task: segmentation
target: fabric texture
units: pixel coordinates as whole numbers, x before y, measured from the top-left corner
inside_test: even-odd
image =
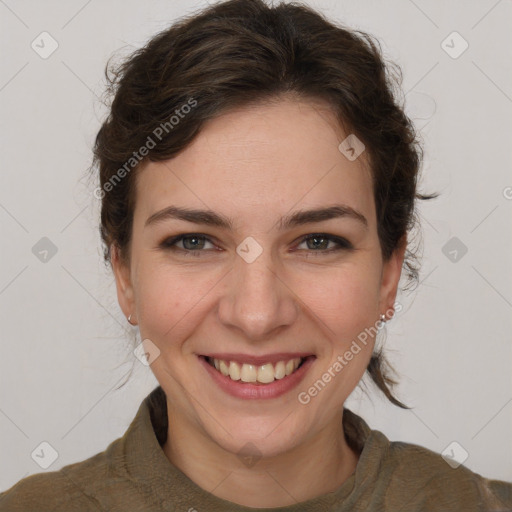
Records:
[[[165,394],[160,385],[143,400],[134,419],[123,436],[115,440],[103,451],[83,461],[68,465],[59,470],[31,475],[21,480],[0,495],[0,512],[76,512],[80,511],[137,512],[175,511],[188,512],[246,512],[250,511],[303,512],[387,512],[441,512],[512,511],[512,483],[487,479],[461,465],[453,470],[439,454],[417,445],[401,442],[390,442],[382,432],[370,429],[364,420],[345,408],[344,417],[351,416],[351,427],[344,430],[350,445],[360,447],[361,453],[355,472],[335,491],[290,506],[274,508],[254,508],[241,506],[217,497],[198,486],[168,460],[162,448],[167,436],[167,411]]]

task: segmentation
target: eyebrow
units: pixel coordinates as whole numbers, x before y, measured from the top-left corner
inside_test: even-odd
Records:
[[[364,215],[351,207],[339,204],[330,207],[306,210],[301,210],[285,216],[280,219],[278,223],[278,229],[283,230],[310,223],[316,223],[336,218],[350,218],[362,223],[366,229],[368,226],[368,222]],[[166,221],[170,219],[176,219],[186,221],[193,223],[223,228],[229,230],[233,230],[233,221],[229,218],[210,210],[201,210],[184,208],[173,206],[169,206],[151,215],[145,222],[145,227]]]

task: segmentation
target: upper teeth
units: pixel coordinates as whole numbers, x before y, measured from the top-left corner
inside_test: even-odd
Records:
[[[270,383],[277,379],[281,379],[291,374],[299,365],[302,359],[299,357],[284,361],[280,361],[275,364],[267,363],[260,366],[249,364],[242,364],[232,361],[226,361],[213,358],[214,367],[218,370],[225,376],[229,376],[233,380],[240,380],[244,382],[251,382]]]

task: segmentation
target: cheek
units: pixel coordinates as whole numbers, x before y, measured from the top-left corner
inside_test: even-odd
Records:
[[[380,285],[378,265],[352,265],[316,275],[314,279],[309,279],[298,288],[297,294],[312,312],[316,326],[321,330],[324,341],[318,348],[330,359],[334,358],[339,354],[343,354],[355,340],[361,340],[362,335],[368,343],[361,344],[362,353],[373,350],[372,335],[363,333],[371,333],[379,318],[379,295]],[[358,360],[362,366],[366,363],[361,356]],[[354,367],[354,363],[349,366]]]
[[[337,336],[341,335],[341,339],[346,340],[347,337],[354,335],[356,331],[363,329],[378,319],[379,289],[379,281],[375,266],[360,266],[353,265],[323,273],[307,279],[303,278],[297,293],[302,300]]]
[[[196,268],[165,265],[152,261],[140,262],[137,283],[137,316],[143,339],[148,338],[160,346],[165,343],[165,350],[179,349],[180,341],[191,336],[218,301],[222,301],[218,294],[225,271],[213,268],[199,272]],[[286,299],[301,302],[305,308],[301,318],[295,318],[300,325],[309,315],[319,329],[324,331],[322,337],[336,340],[344,344],[378,319],[379,277],[377,263],[373,260],[367,264],[362,262],[335,267],[303,269],[287,272],[282,278],[294,292]]]
[[[141,267],[137,289],[138,317],[141,330],[141,336],[154,340],[157,344],[166,343],[166,350],[173,348],[171,343],[167,344],[170,340],[185,339],[197,323],[193,320],[202,313],[203,306],[207,302],[206,298],[209,290],[214,286],[215,280],[204,274],[182,271],[180,269],[152,263]]]

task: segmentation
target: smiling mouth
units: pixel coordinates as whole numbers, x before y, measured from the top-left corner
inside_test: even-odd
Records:
[[[256,384],[269,384],[273,382],[284,378],[292,374],[303,365],[305,361],[316,356],[298,357],[273,363],[266,363],[262,365],[246,364],[241,364],[237,362],[218,359],[206,356],[202,356],[207,362],[211,366],[217,370],[218,372],[234,381]]]

